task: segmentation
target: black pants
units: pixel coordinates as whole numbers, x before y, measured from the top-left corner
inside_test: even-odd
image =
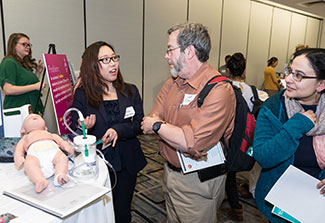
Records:
[[[131,205],[132,200],[135,187],[137,174],[130,174],[126,169],[122,168],[122,170],[117,172],[117,184],[113,190],[113,202],[115,218],[115,222],[118,223],[130,223],[131,221],[131,215],[130,211]],[[110,174],[111,186],[113,186],[115,181],[114,177],[114,173],[110,171]]]
[[[239,202],[239,197],[237,187],[236,176],[236,172],[228,172],[227,175],[225,187],[225,190],[228,198],[228,202],[231,208],[236,209],[241,209],[242,207],[242,206]]]

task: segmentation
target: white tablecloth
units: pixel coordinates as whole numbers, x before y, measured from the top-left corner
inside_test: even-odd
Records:
[[[16,200],[2,194],[5,189],[10,189],[16,187],[19,185],[32,184],[25,174],[23,169],[18,171],[15,167],[13,163],[0,163],[0,214],[10,213],[18,217],[10,221],[13,223],[17,222],[32,223],[38,222],[47,223],[59,223],[63,222],[76,223],[86,223],[93,222],[100,223],[115,222],[114,217],[112,198],[112,193],[110,192],[87,205],[71,215],[63,219],[57,217],[38,209]],[[95,183],[102,186],[111,187],[109,175],[106,165],[100,158],[97,163],[99,170],[99,175]]]

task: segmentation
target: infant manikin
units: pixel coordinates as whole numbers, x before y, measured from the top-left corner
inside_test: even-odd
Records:
[[[40,116],[36,114],[29,114],[24,121],[21,130],[22,137],[16,146],[14,157],[15,166],[18,168],[24,167],[26,174],[35,185],[35,191],[39,193],[46,189],[49,183],[47,179],[54,174],[54,185],[62,185],[70,181],[67,174],[68,170],[68,157],[60,150],[62,149],[71,154],[74,152],[73,149],[68,142],[64,141],[61,137],[56,134],[49,133],[46,128],[44,119]],[[27,152],[26,159],[23,157]]]

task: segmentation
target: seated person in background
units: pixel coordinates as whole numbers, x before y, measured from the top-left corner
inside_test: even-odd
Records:
[[[285,78],[287,88],[267,100],[263,105],[260,110],[256,124],[254,137],[253,150],[253,156],[261,166],[262,170],[257,183],[255,195],[256,203],[260,211],[272,222],[280,223],[286,221],[271,213],[273,206],[265,200],[266,195],[284,172],[291,164],[321,181],[317,186],[318,189],[325,185],[325,155],[324,151],[325,123],[325,49],[315,48],[310,48],[298,51],[294,54],[292,65],[287,70]],[[325,187],[319,192],[325,195]]]
[[[264,90],[269,94],[267,95],[271,96],[277,93],[279,93],[278,92],[280,88],[280,78],[277,78],[277,75],[275,71],[275,68],[278,64],[278,59],[275,57],[273,57],[268,60],[267,68],[264,71]]]
[[[251,86],[250,86],[244,82],[245,78],[246,68],[246,60],[242,53],[236,53],[232,55],[227,64],[227,71],[228,75],[232,81],[233,85],[241,89],[244,99],[245,99],[250,110],[252,112],[254,104],[253,105],[254,97],[253,92]],[[226,191],[231,209],[227,211],[229,216],[233,218],[238,221],[243,221],[243,211],[242,206],[239,202],[237,187],[236,176],[236,172],[230,172],[227,174],[226,187]],[[250,193],[254,194],[256,182],[257,182],[260,171],[260,166],[256,164],[252,170],[248,174]],[[258,94],[263,96],[267,98],[268,97],[266,92],[260,91],[258,89]],[[247,196],[243,198],[248,198]]]
[[[29,37],[22,33],[12,33],[8,39],[7,53],[0,66],[0,85],[5,93],[4,102],[4,109],[14,108],[22,106],[27,104],[31,104],[33,112],[38,113],[43,113],[44,108],[41,99],[37,106],[36,112],[35,112],[35,108],[41,83],[38,78],[43,70],[43,63],[40,59],[37,64],[34,58],[32,58],[31,45]],[[42,89],[46,86],[44,83]]]
[[[36,114],[30,114],[25,119],[21,129],[21,133],[23,136],[18,143],[15,150],[14,157],[15,166],[18,168],[24,167],[26,174],[35,185],[35,191],[39,193],[43,191],[47,187],[49,183],[46,178],[51,177],[54,173],[54,185],[62,185],[70,181],[67,175],[68,169],[68,158],[60,149],[60,148],[73,155],[74,150],[69,143],[65,141],[56,134],[49,133],[46,128],[44,119],[40,116]],[[27,153],[26,160],[24,157],[25,153]]]
[[[218,70],[222,75],[228,77],[229,79],[229,74],[227,72],[227,64],[229,60],[231,57],[231,55],[226,55],[225,58],[225,64],[219,67]]]

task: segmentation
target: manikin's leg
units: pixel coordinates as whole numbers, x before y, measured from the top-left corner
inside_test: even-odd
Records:
[[[41,192],[47,187],[49,183],[44,176],[43,173],[40,168],[40,164],[38,158],[32,155],[27,155],[24,165],[24,169],[26,173],[30,179],[35,185],[35,191],[39,193]]]
[[[63,185],[69,181],[69,179],[67,175],[68,169],[68,158],[62,151],[58,151],[60,152],[57,152],[53,160],[53,165],[55,166],[55,170],[54,179],[57,179],[57,183],[56,181],[55,184]],[[57,176],[59,177],[56,177]]]

